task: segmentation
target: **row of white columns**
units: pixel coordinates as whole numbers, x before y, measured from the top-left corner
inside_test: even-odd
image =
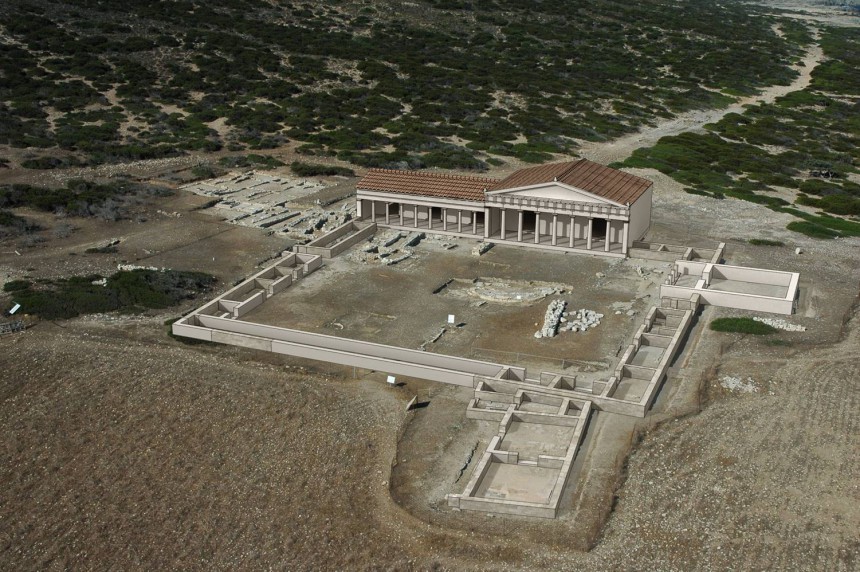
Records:
[[[477,211],[467,210],[471,215],[470,225],[463,225],[463,209],[457,209],[457,233],[463,233],[463,226],[471,226],[471,234],[478,235],[477,220]],[[558,239],[557,230],[559,217],[558,213],[551,213],[552,219],[550,237],[552,246],[558,246]],[[622,253],[627,255],[628,247],[629,221],[623,221],[622,235],[621,239]],[[593,241],[593,224],[594,218],[587,218],[586,249],[592,251]],[[562,215],[570,218],[569,248],[574,248],[576,221],[576,215]],[[518,210],[517,223],[517,242],[523,242],[523,228],[524,210]],[[539,245],[541,237],[540,230],[541,212],[535,211],[535,222],[534,243]],[[501,238],[507,241],[507,215],[508,209],[501,209]],[[490,232],[490,208],[484,210],[484,232],[485,238],[489,238]],[[607,226],[604,247],[605,252],[610,252],[610,219],[607,219]],[[376,206],[378,201],[370,200],[370,221],[377,222]],[[448,231],[448,208],[442,208],[442,231]],[[385,202],[385,225],[391,225],[391,217],[390,208],[393,202]],[[413,226],[419,229],[418,207],[416,203],[413,207]],[[399,226],[405,226],[404,215],[404,203],[399,203]],[[432,228],[432,207],[426,207],[428,212],[428,228]]]
[[[557,232],[559,216],[557,213],[552,213],[552,217],[550,237],[552,246],[558,246],[558,237]],[[591,251],[593,243],[593,224],[594,218],[587,218],[586,248]],[[622,253],[626,254],[629,230],[629,221],[623,221],[621,244],[622,248]],[[535,217],[534,243],[539,245],[541,237],[540,230],[541,212],[535,211]],[[523,227],[524,211],[518,209],[517,234],[517,242],[523,242]],[[574,248],[576,216],[569,215],[570,223],[569,248]],[[506,209],[501,209],[501,239],[507,240]],[[610,252],[610,228],[611,220],[607,218],[607,226],[604,244],[604,252]],[[489,238],[489,229],[486,234]],[[489,214],[486,219],[489,220]]]
[[[471,221],[467,226],[471,226],[472,235],[478,233],[476,211],[467,210],[471,215]],[[457,232],[462,234],[464,225],[463,220],[464,209],[457,209]],[[371,222],[377,222],[377,201],[371,199],[370,204],[370,218]],[[448,231],[448,208],[442,208],[442,231]],[[385,202],[385,225],[391,225],[391,217],[390,208],[393,202]],[[418,211],[419,205],[413,205],[413,224],[414,228],[419,228],[419,224]],[[396,203],[400,205],[399,212],[399,226],[405,226],[404,215],[404,203]],[[432,228],[432,212],[431,207],[426,207],[428,210],[428,228]]]

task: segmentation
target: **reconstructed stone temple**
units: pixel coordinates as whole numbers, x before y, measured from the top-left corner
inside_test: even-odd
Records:
[[[520,169],[503,179],[372,168],[357,184],[357,215],[360,221],[376,222],[378,226],[411,230],[417,229],[472,238],[479,237],[497,242],[548,249],[621,257],[626,257],[633,242],[642,238],[650,227],[652,195],[652,181],[583,159]]]
[[[793,314],[799,297],[799,274],[723,264],[724,242],[712,248],[639,242],[650,226],[652,182],[584,160],[521,169],[502,180],[394,170],[372,170],[357,184],[358,220],[350,220],[292,251],[172,325],[176,335],[370,370],[468,387],[475,391],[466,412],[467,418],[498,422],[498,428],[476,464],[462,493],[447,494],[447,505],[455,510],[472,510],[540,518],[556,518],[593,410],[615,415],[645,417],[689,336],[697,312],[705,305],[784,314]],[[654,304],[642,319],[625,350],[604,375],[578,378],[575,372],[529,371],[524,367],[383,344],[248,321],[248,313],[319,269],[330,259],[368,240],[381,226],[451,235],[520,246],[619,257],[630,256],[673,263]]]

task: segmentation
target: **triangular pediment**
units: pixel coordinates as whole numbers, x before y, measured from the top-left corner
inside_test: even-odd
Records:
[[[526,197],[536,199],[569,201],[596,204],[602,204],[620,206],[613,202],[583,190],[558,182],[553,182],[512,189],[504,189],[488,192],[488,194],[497,195]]]

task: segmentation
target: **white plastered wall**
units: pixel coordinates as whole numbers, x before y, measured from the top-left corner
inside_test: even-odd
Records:
[[[628,246],[631,246],[634,240],[639,240],[644,237],[650,227],[651,221],[651,215],[653,186],[647,189],[630,207],[630,225],[628,235]]]

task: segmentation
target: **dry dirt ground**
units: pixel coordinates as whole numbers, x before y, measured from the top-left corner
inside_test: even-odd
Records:
[[[701,314],[649,418],[641,421],[599,413],[592,419],[557,521],[536,521],[447,511],[443,494],[461,489],[474,464],[457,480],[470,451],[481,454],[493,425],[464,419],[468,391],[416,380],[390,389],[375,375],[223,346],[187,345],[167,337],[164,320],[203,302],[199,299],[173,311],[128,317],[94,316],[54,323],[41,321],[24,333],[0,337],[0,487],[0,569],[487,569],[704,570],[745,569],[856,570],[860,513],[858,405],[860,240],[818,241],[784,230],[791,217],[731,198],[720,201],[686,194],[671,179],[653,170],[635,171],[655,181],[654,222],[648,240],[704,245],[727,241],[729,262],[802,272],[800,313],[789,319],[809,329],[762,339],[707,330],[711,318],[742,313],[709,308]],[[255,229],[229,226],[196,209],[205,199],[182,193],[141,207],[132,220],[109,223],[22,212],[45,227],[43,243],[0,241],[0,281],[112,272],[120,262],[211,272],[224,288],[288,245]],[[467,356],[471,343],[514,352],[542,313],[543,303],[499,309],[495,318],[458,299],[428,293],[447,277],[517,276],[524,253],[501,248],[480,259],[431,245],[401,269],[362,269],[354,312],[337,310],[353,291],[346,282],[305,300],[299,287],[271,315],[325,331],[340,318],[346,335],[386,337],[412,348],[442,326],[436,316],[455,304],[468,326],[441,339],[436,350]],[[590,307],[630,301],[633,260],[615,268],[601,259],[543,254],[526,279],[567,283]],[[197,161],[188,157],[116,167],[46,172],[7,170],[2,182],[59,183],[72,177],[108,178],[122,171],[141,178],[180,179]],[[524,345],[547,359],[568,358],[609,362],[630,329],[625,317],[611,317],[592,337],[553,346],[530,339]],[[585,156],[606,161],[620,159],[655,137],[690,129],[719,117],[699,114],[604,146],[582,149]],[[373,307],[384,293],[405,317],[410,307],[384,287],[388,271],[402,274],[409,288],[424,293],[413,307],[435,314],[419,332],[420,320],[390,319]],[[348,262],[338,261],[309,280],[350,275]],[[727,376],[745,379],[756,392],[726,390],[719,381]],[[84,254],[112,238],[123,238],[115,254]],[[784,247],[750,247],[748,238],[782,239]],[[427,406],[407,414],[403,406],[415,395]],[[343,196],[347,183],[321,194],[322,199]],[[296,157],[288,147],[272,153],[288,163]],[[814,48],[806,57],[807,73],[821,56]],[[490,175],[502,176],[519,165],[510,164]]]
[[[632,334],[655,297],[669,263],[576,256],[549,252],[535,258],[533,250],[498,245],[479,258],[471,253],[476,240],[430,237],[413,248],[413,257],[392,266],[355,260],[351,253],[326,262],[324,267],[243,317],[243,320],[417,349],[437,335],[443,326],[446,330],[437,341],[425,345],[426,351],[557,370],[583,362],[614,355]],[[566,332],[552,339],[534,339],[534,333],[541,328],[548,303],[558,298],[567,301],[571,309],[586,308],[605,314],[600,326],[585,333]],[[620,302],[625,311],[617,316],[612,304]],[[636,265],[647,269],[644,277],[637,275]],[[559,290],[557,294],[542,296],[544,289]],[[455,325],[446,324],[448,315],[455,315]],[[445,250],[441,244],[458,244],[453,250]],[[437,293],[433,292],[450,280],[455,280]],[[495,301],[494,292],[504,296],[503,301]],[[627,310],[638,313],[628,317]]]
[[[860,274],[858,239],[820,242],[784,230],[784,215],[732,199],[720,201],[688,195],[658,174],[645,172],[657,181],[651,239],[676,243],[729,242],[728,261],[802,272],[801,312],[790,319],[809,328],[807,332],[778,334],[781,346],[757,338],[711,332],[704,326],[714,317],[733,312],[708,308],[700,317],[650,417],[643,421],[599,414],[591,424],[558,521],[535,521],[447,511],[442,495],[458,488],[457,473],[475,444],[479,454],[489,434],[484,424],[464,419],[468,391],[413,380],[391,389],[377,376],[230,347],[186,344],[167,338],[163,321],[181,311],[130,317],[97,316],[54,323],[42,321],[24,333],[0,337],[0,429],[4,435],[0,468],[0,569],[452,569],[762,569],[849,570],[857,568],[860,491],[857,424],[860,341],[856,304]],[[7,241],[0,246],[2,280],[23,276],[52,277],[84,272],[110,272],[118,260],[214,272],[224,288],[285,245],[256,230],[227,226],[193,209],[199,198],[181,194],[150,207],[146,222],[97,223],[75,218],[73,235],[26,247]],[[444,253],[429,250],[422,264],[437,265],[430,276],[485,274],[470,268],[479,260],[462,255],[446,268]],[[751,377],[757,393],[733,393],[718,384],[722,376]],[[125,237],[117,254],[83,255],[85,247],[116,236]],[[744,242],[753,236],[785,240],[785,247],[751,247]],[[590,280],[609,263],[582,258]],[[598,342],[593,358],[610,360],[615,349]],[[403,407],[414,394],[428,406],[406,414]],[[499,249],[494,257],[519,257]]]

